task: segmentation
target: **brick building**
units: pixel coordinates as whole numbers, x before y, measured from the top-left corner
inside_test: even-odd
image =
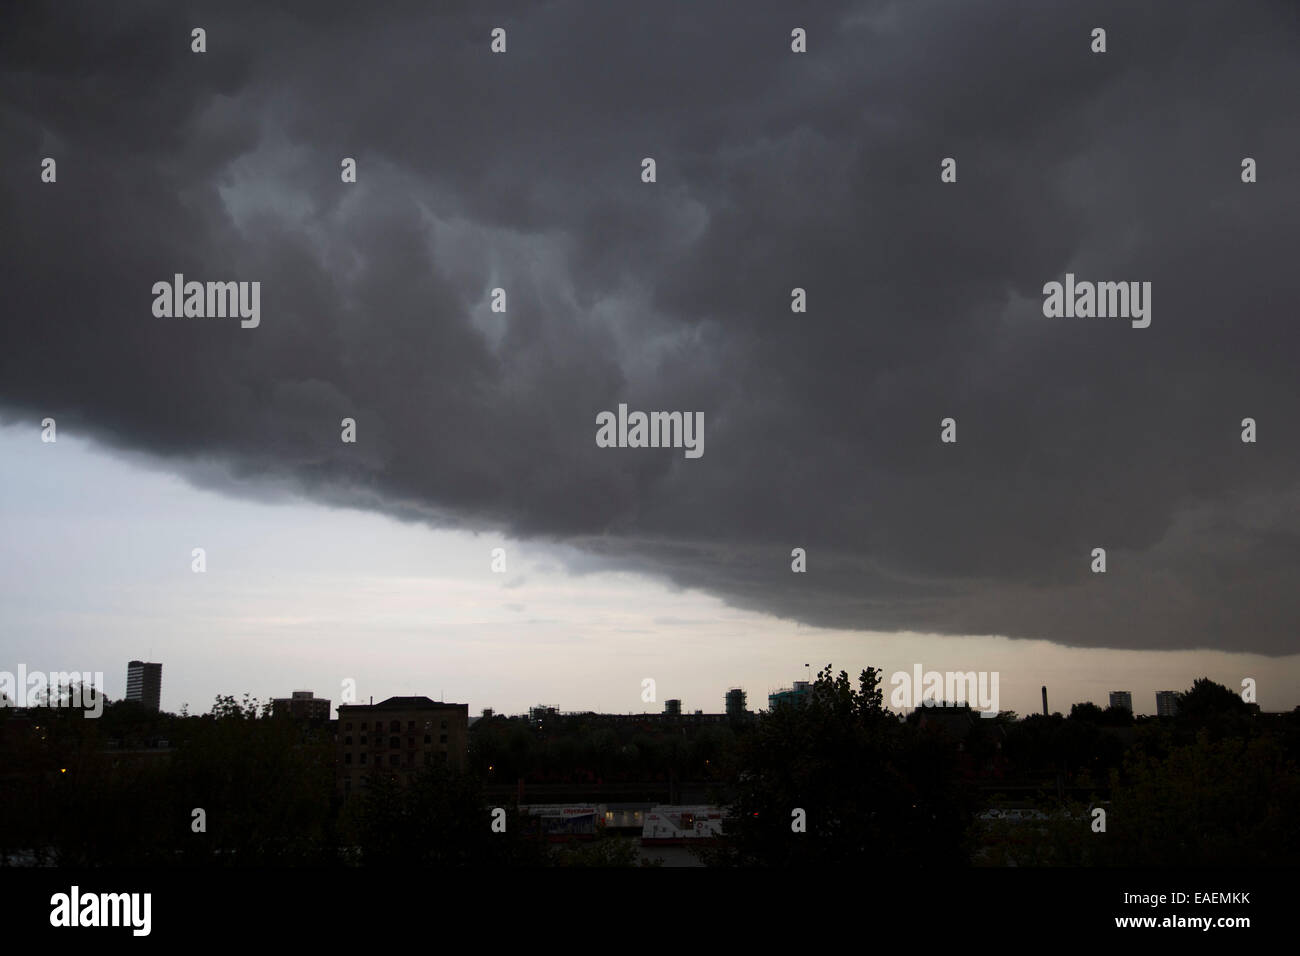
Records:
[[[291,698],[277,698],[272,700],[272,713],[276,715],[285,715],[294,719],[318,722],[327,722],[330,718],[330,699],[316,698],[312,691],[293,691]]]
[[[362,705],[339,705],[337,725],[338,757],[335,772],[339,790],[345,796],[361,792],[375,773],[394,774],[405,783],[427,765],[445,765],[462,772],[466,768],[468,749],[468,705],[437,702],[423,696],[393,697],[376,704]]]

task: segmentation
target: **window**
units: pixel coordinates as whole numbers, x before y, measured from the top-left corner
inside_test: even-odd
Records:
[[[448,740],[448,735],[443,733],[440,737],[440,744],[446,744]]]
[[[361,722],[360,725],[360,730],[364,731],[367,730],[367,722]]]
[[[390,765],[395,767],[400,765],[400,754],[392,754],[390,757]]]
[[[441,729],[446,730],[448,726],[448,723],[446,719],[441,720]]]
[[[352,764],[352,754],[349,752],[345,754],[345,761],[344,759],[345,764]]]
[[[423,743],[427,745],[432,743],[432,739],[431,735],[425,734]]]
[[[414,730],[415,726],[415,721],[411,719],[408,723],[408,731]]]
[[[349,730],[348,731],[352,730],[352,726],[351,722],[347,722],[345,725],[345,730]]]
[[[360,745],[366,745],[368,739],[366,735],[360,735]]]
[[[364,751],[360,755],[360,763],[364,765],[367,763],[367,755]]]
[[[352,746],[352,736],[346,736],[344,741],[346,746]]]
[[[424,754],[424,764],[427,766],[432,764],[432,753],[427,751]]]
[[[400,749],[400,738],[395,736],[390,738],[389,745],[392,748],[396,749]]]
[[[401,727],[400,725],[400,721],[396,720],[391,720],[389,728],[390,732],[400,732]]]
[[[412,735],[412,737],[408,737],[408,749],[415,747],[415,739]]]

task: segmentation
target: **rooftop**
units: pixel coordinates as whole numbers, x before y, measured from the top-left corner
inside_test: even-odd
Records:
[[[365,704],[342,704],[338,706],[340,710],[346,707],[350,708],[397,709],[456,708],[467,707],[467,705],[434,701],[426,696],[394,696],[373,705]]]

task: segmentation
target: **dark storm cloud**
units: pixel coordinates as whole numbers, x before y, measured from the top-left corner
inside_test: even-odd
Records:
[[[821,625],[1033,637],[1082,646],[1294,651],[1300,600],[1295,301],[1300,23],[1293,3],[1109,3],[619,4],[406,4],[381,10],[275,5],[16,6],[1,15],[0,212],[6,297],[0,382],[4,418],[32,422],[46,413],[115,447],[164,456],[196,480],[247,495],[294,487],[324,501],[578,545],[593,566],[633,567],[755,608]],[[705,455],[595,447],[595,414],[618,406],[705,412]],[[152,317],[150,286],[179,272],[193,279],[262,281],[262,324]],[[1152,281],[1152,327],[1115,319],[1044,319],[1041,286],[1071,270],[1081,279]],[[510,52],[491,56],[487,33],[506,26]],[[808,28],[809,54],[789,53],[791,27]],[[1259,184],[1239,182],[1242,156],[1260,161]],[[357,418],[359,444],[339,443],[341,417]],[[58,185],[39,183],[39,160],[58,159]],[[1108,28],[1109,53],[1089,52],[1091,27]],[[339,183],[341,157],[358,159],[359,183]],[[207,28],[208,53],[189,53],[190,27]],[[939,420],[957,418],[958,444],[939,443]],[[1109,573],[1089,573],[1091,548],[1107,548]],[[942,157],[958,159],[958,184],[939,183]],[[792,287],[808,289],[809,314],[790,313]],[[1259,420],[1259,444],[1239,442],[1244,416]],[[658,160],[658,184],[639,182],[643,156]],[[794,546],[808,548],[809,573],[790,573]],[[488,310],[492,287],[508,290],[508,314]]]

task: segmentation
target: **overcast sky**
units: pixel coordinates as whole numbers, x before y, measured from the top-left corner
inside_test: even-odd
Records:
[[[215,693],[313,688],[336,699],[340,679],[357,676],[360,694],[421,693],[511,710],[536,702],[640,711],[639,680],[712,711],[729,684],[747,683],[752,701],[813,663],[1001,670],[1004,706],[1035,710],[1040,682],[1075,700],[1129,687],[1141,712],[1148,691],[1255,675],[1266,710],[1300,704],[1300,403],[1297,386],[1300,10],[1293,2],[1089,3],[701,3],[641,6],[591,2],[350,5],[219,4],[13,5],[0,14],[0,423],[3,546],[0,664],[117,670],[132,656],[164,661],[164,705],[205,709]],[[261,282],[261,323],[153,316],[151,287],[173,277]],[[704,451],[597,448],[596,414],[619,406],[704,413]],[[1151,322],[1043,317],[1042,286],[1065,277],[1152,283]],[[505,544],[510,572],[491,574],[489,549]],[[209,549],[207,575],[188,569],[195,546]],[[808,53],[790,52],[791,28],[807,29]],[[59,442],[40,443],[43,417],[57,419]],[[807,289],[808,313],[791,313],[791,288]],[[342,417],[357,419],[357,443],[339,441]],[[939,442],[942,418],[957,419],[957,443]],[[957,159],[958,182],[940,183],[942,158]],[[793,547],[807,548],[808,573],[791,573]],[[507,53],[488,50],[494,26],[507,29]],[[1258,183],[1241,182],[1242,157],[1258,161]],[[342,158],[357,159],[357,183],[340,182]],[[207,53],[190,52],[194,26],[207,29]],[[1243,417],[1258,421],[1258,442],[1240,441]],[[57,183],[40,182],[45,156],[57,159]],[[489,310],[492,288],[507,290],[507,312]],[[657,160],[657,183],[641,182],[642,158]],[[1107,28],[1107,53],[1090,52],[1096,26]],[[1107,573],[1089,570],[1096,547],[1107,549]]]

